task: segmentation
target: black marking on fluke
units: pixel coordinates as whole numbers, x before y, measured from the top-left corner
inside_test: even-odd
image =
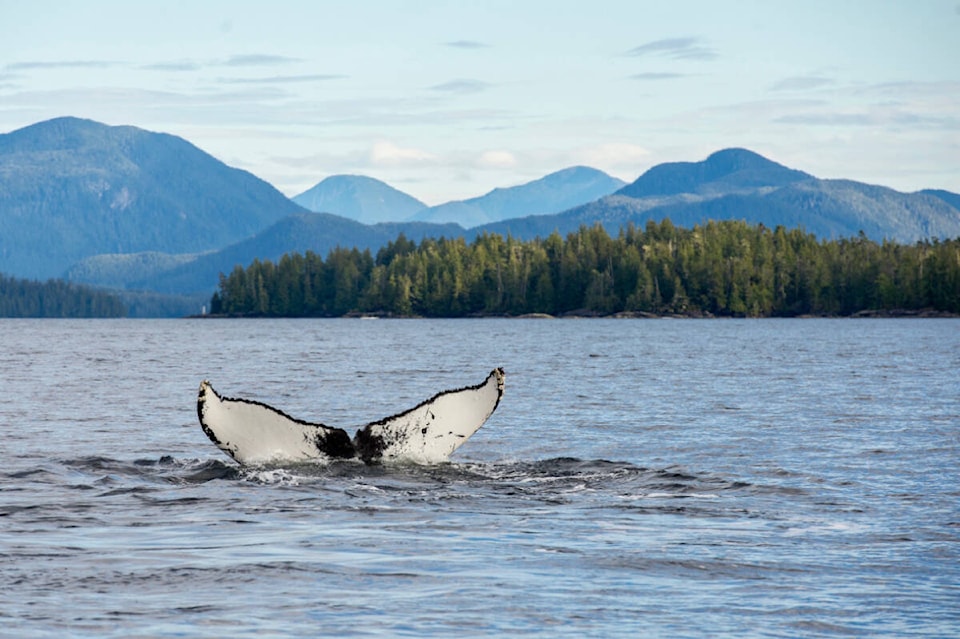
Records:
[[[352,440],[344,429],[301,420],[267,404],[253,400],[220,396],[207,381],[201,382],[197,403],[197,413],[203,431],[215,445],[240,463],[262,463],[272,461],[305,461],[322,458],[337,459],[359,458],[369,464],[388,459],[406,459],[431,462],[444,459],[480,428],[498,406],[503,392],[505,375],[502,368],[496,368],[480,384],[441,392],[410,409],[366,425],[358,430]]]

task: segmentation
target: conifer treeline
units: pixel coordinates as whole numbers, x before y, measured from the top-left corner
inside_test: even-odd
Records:
[[[463,239],[426,239],[418,245],[402,236],[373,255],[368,251],[337,248],[325,260],[311,252],[285,255],[277,264],[257,260],[222,277],[210,307],[217,314],[261,316],[340,316],[352,313],[384,313],[405,316],[449,317],[488,315],[643,312],[743,316],[849,315],[866,310],[933,310],[960,314],[960,239],[923,241],[912,245],[871,241],[861,234],[858,238],[822,241],[800,230],[772,229],[736,221],[709,222],[688,230],[666,221],[648,223],[643,230],[630,226],[613,239],[599,226],[582,228],[564,238],[557,234],[527,242],[484,233],[468,244]]]
[[[43,282],[13,278],[0,274],[0,317],[74,318],[111,317],[122,317],[126,315],[126,308],[117,296],[85,286],[78,285],[60,280],[51,280]]]

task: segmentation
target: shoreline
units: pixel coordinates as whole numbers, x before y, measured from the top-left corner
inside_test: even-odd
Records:
[[[953,319],[960,318],[960,314],[932,309],[908,310],[902,309],[890,310],[864,310],[848,315],[828,315],[806,314],[783,316],[754,316],[716,315],[709,313],[666,313],[660,314],[637,311],[625,311],[609,314],[605,314],[577,311],[556,315],[544,313],[530,313],[518,315],[475,314],[462,316],[438,317],[430,317],[418,315],[398,315],[387,313],[350,313],[339,316],[290,316],[209,314],[185,316],[181,319],[347,319],[370,320],[467,319],[509,319],[542,320],[636,319],[643,320],[678,319],[703,319],[720,320],[743,319],[763,320],[768,319]]]

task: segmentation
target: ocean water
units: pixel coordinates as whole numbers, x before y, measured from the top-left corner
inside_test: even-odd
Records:
[[[957,637],[960,632],[960,320],[208,320],[0,320],[0,637],[185,637],[265,636],[419,637]],[[221,394],[258,399],[303,419],[352,428],[416,404],[442,389],[477,383],[496,365],[507,369],[505,396],[493,418],[445,464],[430,466],[368,466],[355,462],[241,469],[208,441],[197,423],[195,401],[199,380],[208,378]]]

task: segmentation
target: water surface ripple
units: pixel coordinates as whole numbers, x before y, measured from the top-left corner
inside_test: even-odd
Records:
[[[404,321],[314,320],[219,321],[215,320],[0,320],[0,540],[0,635],[14,637],[431,636],[766,637],[948,637],[960,635],[960,494],[957,465],[960,455],[960,320],[770,320],[758,321],[496,320]],[[224,394],[260,399],[301,418],[350,427],[396,412],[444,388],[478,382],[497,364],[507,369],[506,393],[497,414],[445,465],[366,466],[356,461],[241,469],[208,442],[196,422],[195,395],[199,380],[209,378]]]

